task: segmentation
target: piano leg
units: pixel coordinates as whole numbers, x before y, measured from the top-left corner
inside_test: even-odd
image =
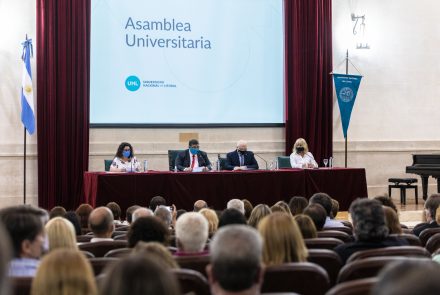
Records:
[[[428,181],[429,176],[421,176],[422,182],[423,199],[426,201],[427,197],[427,193]]]

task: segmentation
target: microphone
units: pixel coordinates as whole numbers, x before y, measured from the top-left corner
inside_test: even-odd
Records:
[[[268,164],[266,160],[258,154],[254,152],[254,155],[258,157],[259,158],[264,161],[266,168],[267,171],[268,169]]]

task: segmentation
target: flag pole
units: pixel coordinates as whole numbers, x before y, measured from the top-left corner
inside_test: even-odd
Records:
[[[347,137],[348,137],[347,134],[346,134],[345,139],[345,168],[347,168],[347,148],[348,144]],[[347,48],[346,55],[346,73],[348,76],[348,63],[349,61],[348,59],[349,55],[348,50]],[[348,129],[347,132],[345,132],[348,133]]]
[[[23,186],[23,204],[26,204],[26,129],[24,126],[24,167],[23,171],[24,171],[23,177],[24,181]]]

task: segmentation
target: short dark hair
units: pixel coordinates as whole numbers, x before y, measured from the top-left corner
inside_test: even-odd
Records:
[[[115,202],[110,202],[105,206],[108,208],[112,211],[113,216],[114,220],[120,220],[121,216],[121,209],[119,205]]]
[[[351,205],[349,209],[353,222],[354,230],[353,228],[354,235],[358,241],[364,241],[372,241],[370,240],[378,241],[382,240],[387,237],[389,232],[388,227],[386,223],[384,211],[381,203],[375,200],[371,199],[356,199]]]
[[[128,246],[131,248],[135,247],[139,241],[150,242],[158,242],[167,245],[169,237],[169,232],[165,224],[155,216],[148,216],[146,217],[141,217],[137,219],[132,224],[127,234],[128,240]]]
[[[331,199],[332,205],[331,216],[332,218],[336,218],[337,214],[339,211],[339,202],[337,200],[333,199]]]
[[[223,211],[219,219],[218,229],[219,228],[223,226],[235,224],[242,224],[246,225],[247,223],[246,217],[239,211],[236,209],[231,208]]]
[[[295,196],[291,198],[289,202],[289,207],[292,214],[293,215],[301,214],[308,205],[308,201],[305,197],[299,196]]]
[[[123,151],[126,146],[128,146],[129,147],[131,151],[130,155],[129,159],[130,158],[134,157],[134,150],[131,144],[127,142],[122,142],[119,146],[115,155],[115,157],[120,158],[124,157],[123,156]]]
[[[187,212],[187,211],[183,209],[179,209],[178,211],[177,209],[176,216],[176,220],[182,215]]]
[[[303,214],[304,214],[310,217],[315,225],[316,229],[319,231],[323,229],[326,219],[327,215],[325,210],[323,206],[317,203],[312,203],[304,209]]]
[[[433,194],[429,196],[424,205],[427,210],[429,210],[431,217],[434,221],[436,218],[436,211],[440,204],[440,194]]]
[[[132,221],[133,212],[137,209],[142,207],[138,205],[134,205],[129,207],[128,207],[126,211],[126,219],[128,223],[131,223]]]
[[[90,215],[93,210],[93,208],[91,205],[83,203],[84,204],[79,205],[75,212],[76,212],[80,220],[81,227],[84,228],[88,228],[88,220]]]
[[[166,206],[166,199],[161,196],[154,196],[150,201],[149,207],[153,212],[157,209],[155,208],[161,205]]]
[[[199,145],[199,144],[198,140],[194,139],[190,139],[192,140],[189,140],[188,146],[191,147],[193,145]]]
[[[328,194],[320,192],[321,193],[316,193],[313,195],[312,196],[309,201],[310,204],[314,204],[316,203],[321,205],[325,209],[327,216],[331,216],[332,205],[331,198]]]
[[[71,222],[74,227],[76,235],[81,235],[81,226],[78,215],[77,215],[75,211],[69,211],[64,215],[64,219],[65,218]]]
[[[374,199],[378,201],[384,206],[392,208],[396,213],[398,212],[397,208],[392,199],[388,196],[384,196],[386,195],[382,196],[376,196]]]
[[[63,217],[66,213],[66,209],[64,207],[60,206],[56,206],[52,208],[49,213],[49,218],[51,219],[57,217]]]

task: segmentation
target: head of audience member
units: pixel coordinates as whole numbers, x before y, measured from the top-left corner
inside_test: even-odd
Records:
[[[308,145],[305,139],[303,138],[298,138],[295,142],[293,148],[293,153],[300,154],[307,154],[309,150],[308,147]]]
[[[116,221],[120,221],[121,219],[121,209],[119,205],[115,202],[110,202],[105,206],[110,209],[113,215],[114,220]]]
[[[378,280],[371,293],[373,295],[411,295],[415,294],[432,295],[440,294],[440,265],[434,261],[413,259],[411,260],[401,261],[389,264],[379,273]]]
[[[178,248],[179,252],[190,253],[200,253],[204,250],[208,236],[208,222],[205,217],[201,214],[197,212],[189,212],[182,215],[176,223],[176,227],[175,231],[177,248]]]
[[[43,258],[32,283],[31,291],[31,295],[63,295],[67,294],[72,295],[96,295],[98,294],[92,267],[85,257],[80,251],[71,249],[57,249],[52,251]]]
[[[285,212],[291,215],[292,215],[290,208],[288,204],[282,200],[279,201],[274,204],[283,208]]]
[[[289,202],[289,207],[292,214],[293,215],[302,214],[304,210],[308,205],[308,200],[305,198],[301,196],[295,196],[291,198]]]
[[[154,212],[154,215],[158,218],[169,228],[172,224],[172,212],[170,211],[170,207],[169,207],[161,205],[159,206],[158,206]]]
[[[8,267],[11,257],[11,245],[10,241],[9,236],[6,231],[2,222],[0,220],[0,238],[1,236],[0,243],[0,295],[6,295],[10,294],[9,289],[9,282],[7,276]]]
[[[330,217],[331,216],[332,208],[332,203],[331,198],[328,194],[324,193],[316,193],[310,198],[309,203],[310,204],[319,204],[324,208],[326,212],[326,216]]]
[[[126,209],[126,220],[130,225],[132,222],[132,218],[134,211],[142,207],[138,205],[134,205],[129,207]]]
[[[106,207],[98,207],[92,211],[89,217],[89,227],[93,234],[95,238],[111,238],[114,230],[114,222],[113,215],[110,209]]]
[[[339,202],[337,200],[333,199],[331,199],[332,204],[331,217],[333,219],[335,219],[339,211]]]
[[[43,253],[45,240],[45,236],[43,223],[37,212],[37,209],[26,205],[21,205],[17,206],[4,208],[0,210],[0,219],[3,223],[11,241],[14,258],[24,258],[39,259]]]
[[[425,206],[424,212],[428,223],[435,221],[436,216],[435,216],[437,208],[439,207],[440,203],[440,194],[431,194],[433,195],[429,196],[425,203],[424,208]]]
[[[144,256],[157,258],[157,261],[166,269],[176,269],[180,268],[176,261],[169,250],[162,244],[157,242],[145,242],[139,241],[136,245],[133,250],[132,254],[140,256]]]
[[[250,216],[253,209],[254,208],[252,204],[249,200],[246,199],[242,199],[244,206],[245,214],[244,214],[247,220]]]
[[[140,255],[131,255],[121,259],[113,265],[112,265],[105,278],[100,289],[100,294],[105,295],[119,295],[124,294],[137,295],[152,294],[171,295],[180,294],[179,287],[176,277],[166,268],[162,266],[155,257]]]
[[[263,219],[266,216],[272,213],[271,209],[265,204],[260,204],[256,206],[255,206],[251,213],[251,214],[248,220],[248,224],[253,227],[256,228],[257,228],[258,224],[262,218]]]
[[[231,199],[227,204],[227,209],[235,209],[242,213],[243,215],[245,214],[244,205],[243,201],[242,201],[239,199]]]
[[[390,207],[384,206],[383,207],[383,208],[385,216],[385,220],[388,227],[389,233],[390,234],[402,234],[402,230],[397,213]]]
[[[262,219],[258,226],[258,230],[263,238],[263,262],[267,265],[279,265],[284,263],[297,262],[305,262],[307,259],[308,253],[301,233],[297,225],[292,216],[286,213],[277,212],[269,215]]]
[[[303,214],[309,216],[312,220],[315,226],[317,231],[321,231],[323,228],[327,217],[325,209],[319,204],[315,203],[317,204],[311,204],[304,209]]]
[[[218,228],[229,225],[236,224],[247,224],[247,222],[245,216],[239,211],[235,209],[227,209],[222,212],[222,213],[219,219],[219,221]]]
[[[82,204],[76,209],[75,213],[76,212],[80,220],[81,228],[88,228],[88,220],[90,215],[93,210],[93,208],[91,205],[87,204]]]
[[[150,242],[158,242],[167,245],[169,238],[169,230],[161,220],[154,216],[150,216],[137,219],[132,223],[127,233],[128,243],[129,248],[134,248],[139,241]]]
[[[294,216],[294,219],[297,223],[303,237],[303,239],[317,238],[317,232],[316,227],[312,219],[308,216],[304,214],[298,214]]]
[[[281,213],[287,213],[285,209],[286,208],[284,208],[281,206],[276,204],[271,207],[270,208],[272,213],[276,213],[274,212]]]
[[[208,222],[208,229],[209,237],[211,237],[214,235],[218,228],[218,225],[219,221],[217,215],[215,211],[211,209],[205,208],[206,209],[202,209],[199,213],[203,215],[206,219]]]
[[[261,237],[255,229],[251,227],[243,225],[233,225],[219,229],[210,244],[211,262],[206,268],[212,294],[246,294],[251,295],[256,294],[260,294],[264,273],[264,267],[262,261],[262,256],[263,242]]]
[[[436,216],[435,214],[436,218],[436,223],[440,225],[440,206],[439,206],[436,211]]]
[[[199,212],[201,210],[205,208],[208,208],[207,202],[203,200],[197,200],[194,204],[194,212]]]
[[[65,220],[66,219],[73,225],[75,232],[76,235],[80,235],[82,234],[80,221],[78,216],[75,211],[68,211],[64,216]]]
[[[178,218],[183,215],[183,214],[187,212],[185,209],[180,209],[176,211],[176,219],[180,219]]]
[[[51,219],[57,217],[63,217],[66,213],[67,212],[65,208],[61,206],[56,206],[52,208],[49,213],[49,218]]]
[[[377,196],[373,199],[378,201],[384,206],[389,207],[393,209],[396,213],[398,212],[397,208],[393,201],[389,196],[385,195],[381,196]]]
[[[118,147],[115,157],[122,159],[123,158],[133,158],[135,154],[134,155],[134,150],[131,144],[127,142],[122,142]],[[128,151],[131,152],[127,155],[129,156],[124,156],[124,151]]]
[[[134,211],[132,215],[132,219],[131,223],[133,223],[138,219],[142,217],[154,216],[154,214],[152,210],[148,208],[140,207]]]
[[[161,205],[166,206],[166,200],[161,196],[155,196],[150,200],[149,207],[153,212],[155,211],[157,207]]]
[[[59,248],[78,249],[75,232],[73,225],[66,219],[62,217],[55,217],[48,222],[45,227],[46,233],[49,243],[49,251],[53,251],[55,249]]]
[[[357,241],[362,241],[366,242],[373,241],[380,241],[384,239],[388,236],[388,228],[385,221],[384,211],[381,203],[375,200],[371,199],[356,199],[351,205],[349,209],[350,214],[353,221],[353,233]]]

